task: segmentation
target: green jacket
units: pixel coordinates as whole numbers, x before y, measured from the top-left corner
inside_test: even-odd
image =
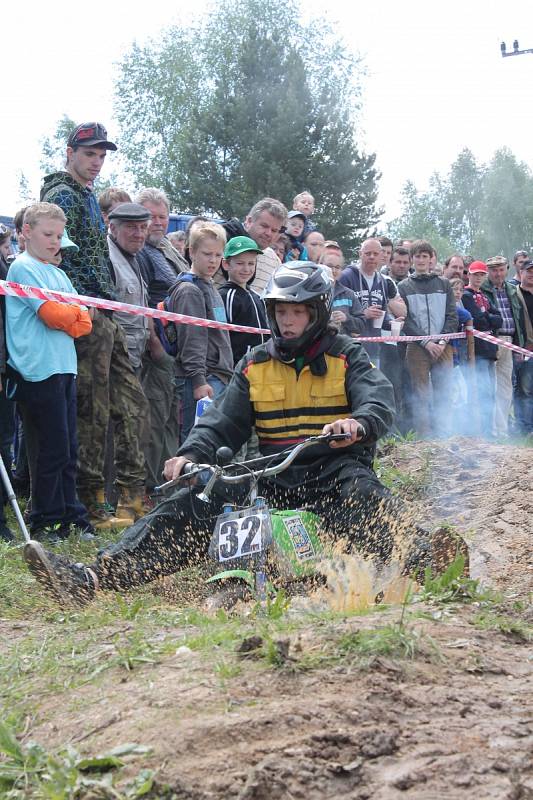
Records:
[[[57,204],[67,216],[66,228],[70,239],[78,246],[79,251],[65,253],[62,261],[61,266],[71,280],[77,292],[85,295],[110,299],[114,298],[113,279],[113,270],[110,260],[105,226],[96,197],[91,190],[82,186],[67,172],[61,171],[45,177],[41,193],[41,201]]]
[[[513,338],[513,343],[519,346],[523,347],[525,343],[524,323],[522,316],[522,307],[517,292],[516,286],[505,280],[504,287],[510,302],[511,310],[515,326],[515,334]],[[494,307],[498,309],[497,297],[495,288],[491,281],[487,278],[481,286],[481,290],[489,300]]]
[[[338,411],[339,399],[331,396],[329,391],[315,393],[315,406],[309,409],[304,428],[313,428],[312,422],[320,418],[319,430],[305,431],[305,435],[321,433],[324,415],[330,423],[340,418],[354,417],[364,424],[369,436],[364,441],[341,449],[332,449],[326,443],[307,449],[277,481],[286,486],[298,486],[303,479],[314,478],[328,482],[347,464],[359,463],[372,467],[375,443],[390,427],[394,412],[394,396],[391,384],[379,370],[373,367],[363,347],[349,337],[330,331],[321,341],[308,364],[317,388],[327,381],[327,365],[333,358],[343,362],[341,389],[346,399],[346,413]],[[268,397],[258,395],[256,403],[251,397],[249,373],[274,359],[279,362],[275,368],[281,389],[284,375],[288,386],[294,386],[295,364],[280,362],[271,339],[267,344],[256,346],[240,360],[224,393],[211,404],[178,451],[178,455],[186,455],[201,463],[214,463],[216,450],[224,445],[236,453],[249,438],[256,421],[256,411],[263,408]],[[270,415],[280,416],[282,392],[277,391],[270,399],[280,398],[280,407],[273,402],[270,414],[259,412],[258,426]],[[261,454],[280,452],[287,447],[287,440],[282,440],[277,447],[270,442],[265,447],[260,440]],[[306,408],[283,410],[284,422],[289,423],[294,417],[305,418]],[[316,398],[321,396],[322,406],[317,410]],[[308,398],[311,407],[313,398]]]

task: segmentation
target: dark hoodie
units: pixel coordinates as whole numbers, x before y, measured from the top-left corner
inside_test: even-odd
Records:
[[[219,293],[223,300],[225,308],[227,320],[230,323],[260,328],[268,328],[264,304],[258,294],[249,288],[245,289],[231,281],[227,281],[219,288]],[[230,332],[230,339],[235,365],[250,348],[263,343],[269,336],[265,334],[254,334],[241,332]],[[249,281],[253,281],[254,275]]]
[[[45,177],[40,197],[41,201],[54,203],[62,209],[67,218],[66,226],[69,237],[78,247],[79,251],[66,250],[60,267],[69,276],[77,292],[90,296],[112,299],[114,295],[113,286],[113,271],[109,256],[105,226],[96,197],[92,191],[76,182],[67,171],[61,171]]]

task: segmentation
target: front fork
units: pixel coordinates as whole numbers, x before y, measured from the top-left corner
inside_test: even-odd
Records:
[[[267,575],[266,571],[267,565],[267,552],[261,541],[261,549],[255,563],[254,575],[255,589],[255,596],[262,605],[266,602],[267,594]],[[267,506],[264,498],[257,496],[253,498],[253,505],[260,511],[266,510]],[[223,508],[223,513],[230,513],[236,510],[235,506],[231,504],[226,504]]]

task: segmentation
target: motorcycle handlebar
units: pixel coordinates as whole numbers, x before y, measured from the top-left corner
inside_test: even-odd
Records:
[[[292,448],[281,462],[270,467],[251,469],[248,465],[262,461],[271,462],[277,455],[263,457],[247,462],[235,462],[223,467],[218,465],[187,463],[179,476],[153,489],[156,493],[162,493],[185,480],[190,480],[200,473],[208,470],[212,474],[202,493],[202,499],[208,500],[213,485],[216,479],[228,484],[237,484],[249,479],[264,478],[278,474],[288,468],[300,453],[312,445],[344,440],[351,438],[351,433],[342,433],[338,434],[323,434],[307,438]],[[234,469],[242,466],[246,470],[234,475],[227,474],[227,470]]]

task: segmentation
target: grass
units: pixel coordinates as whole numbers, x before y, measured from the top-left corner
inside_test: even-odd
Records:
[[[0,763],[0,796],[10,800],[22,800],[29,797],[41,798],[45,800],[72,800],[79,797],[97,797],[103,800],[136,800],[152,790],[154,783],[152,770],[141,770],[129,784],[119,791],[115,785],[116,774],[127,762],[127,757],[144,755],[150,752],[148,748],[133,744],[118,747],[107,753],[95,756],[82,756],[72,747],[50,752],[37,743],[22,746],[9,726],[0,721],[0,753],[3,757]]]
[[[428,487],[430,480],[430,450],[427,448],[422,451],[422,464],[416,472],[410,473],[406,473],[389,462],[390,458],[374,458],[374,469],[378,477],[383,484],[403,498],[419,498],[424,495]]]
[[[484,586],[477,580],[464,576],[465,559],[463,555],[458,555],[455,559],[441,575],[433,577],[430,568],[426,568],[424,575],[424,582],[419,597],[422,601],[427,601],[441,604],[457,602],[464,603],[494,603],[501,602],[502,595]]]
[[[533,626],[522,620],[505,615],[489,611],[481,611],[473,617],[470,621],[472,625],[482,630],[495,630],[519,642],[528,643],[533,641]]]

